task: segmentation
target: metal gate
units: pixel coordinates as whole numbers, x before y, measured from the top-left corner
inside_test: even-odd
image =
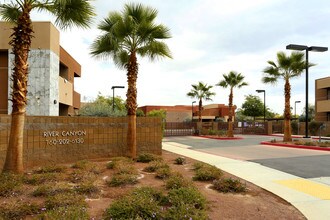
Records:
[[[164,136],[186,136],[193,135],[196,133],[197,129],[197,124],[192,122],[167,122],[165,123]]]

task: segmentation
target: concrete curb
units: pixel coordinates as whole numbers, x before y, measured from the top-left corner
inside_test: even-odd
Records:
[[[270,146],[289,147],[288,148],[306,149],[315,150],[326,151],[330,151],[330,148],[322,147],[312,146],[298,145],[290,144],[278,143],[266,142],[262,142],[259,144]]]

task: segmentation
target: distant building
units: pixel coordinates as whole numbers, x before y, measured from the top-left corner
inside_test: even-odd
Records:
[[[34,30],[31,48],[29,56],[29,60],[28,91],[27,96],[28,100],[27,111],[27,115],[42,115],[47,116],[70,115],[74,115],[80,107],[80,94],[74,91],[74,77],[81,77],[81,66],[76,60],[61,47],[59,43],[60,35],[59,31],[49,22],[33,22],[33,30]],[[10,78],[12,73],[14,56],[10,51],[10,47],[9,42],[12,31],[12,25],[6,22],[0,22],[0,110],[0,114],[11,114],[12,104],[10,100],[11,96],[11,86]]]
[[[330,121],[330,77],[326,77],[326,78],[317,79],[315,82],[315,120],[318,121]]]
[[[167,114],[166,121],[169,122],[178,122],[191,121],[193,117],[194,122],[198,120],[198,105],[194,105],[193,107],[189,105],[177,105],[175,106],[146,106],[138,107],[146,114],[153,110],[162,110],[160,109],[166,110]],[[211,105],[207,105],[203,106],[202,117],[202,121],[214,121],[218,120],[223,121],[227,121],[228,119],[229,107],[223,104],[209,104]],[[236,106],[233,106],[233,112],[236,108]]]

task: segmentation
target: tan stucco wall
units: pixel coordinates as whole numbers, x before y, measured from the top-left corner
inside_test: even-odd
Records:
[[[73,84],[67,80],[61,77],[59,77],[59,102],[64,104],[72,106],[73,104]]]
[[[31,49],[47,49],[51,50],[56,54],[59,56],[60,53],[59,42],[60,39],[59,32],[54,26],[51,22],[33,22],[33,32],[34,30],[33,36],[34,36],[32,40]],[[11,48],[9,44],[10,38],[10,36],[13,30],[10,28],[12,28],[12,24],[5,22],[0,22],[0,49],[9,49]]]
[[[325,77],[327,78],[324,78],[316,80],[316,89],[329,88],[330,86],[330,77]]]

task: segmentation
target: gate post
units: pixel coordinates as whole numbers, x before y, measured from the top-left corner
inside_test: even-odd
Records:
[[[273,122],[269,121],[267,123],[267,134],[270,135],[273,133],[272,128],[272,123]]]

